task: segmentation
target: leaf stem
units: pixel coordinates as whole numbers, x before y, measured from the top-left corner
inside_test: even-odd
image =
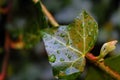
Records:
[[[107,67],[104,63],[104,61],[100,62],[97,61],[95,56],[94,55],[90,56],[88,56],[92,54],[90,53],[89,53],[85,55],[87,59],[95,65],[99,67],[99,68],[107,73],[115,79],[120,80],[120,74],[119,74],[113,70],[108,66]],[[59,26],[59,24],[58,24],[50,13],[45,6],[41,3],[42,8],[44,13],[48,18],[52,25],[56,27],[57,26]]]
[[[55,27],[59,26],[59,25],[52,15],[51,15],[45,6],[41,3],[41,5],[43,12],[48,18],[48,19],[53,26]]]

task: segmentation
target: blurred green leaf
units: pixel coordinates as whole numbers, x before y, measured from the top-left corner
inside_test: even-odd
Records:
[[[14,5],[16,6],[13,6],[13,9],[11,13],[12,19],[9,23],[8,27],[7,25],[9,31],[11,32],[11,36],[14,38],[18,37],[21,33],[23,36],[23,40],[25,44],[25,48],[31,48],[37,44],[41,39],[40,30],[44,28],[48,27],[48,25],[46,21],[45,17],[42,11],[41,6],[39,1],[36,3],[35,3],[31,0],[22,0],[18,1],[14,1]]]
[[[37,3],[33,5],[34,10],[33,8],[33,10],[29,9],[31,12],[31,13],[35,13],[34,14],[29,16],[28,21],[29,21],[26,26],[27,26],[24,31],[24,40],[26,44],[26,47],[30,48],[34,46],[35,44],[36,46],[36,42],[37,44],[40,40],[41,39],[40,30],[44,28],[48,27],[45,17],[42,12],[41,6],[39,1],[38,3],[37,1]]]
[[[115,56],[105,59],[105,64],[110,67],[110,68],[114,70],[120,74],[120,62],[119,64],[120,59],[120,55],[116,55],[118,56]]]
[[[0,0],[0,6],[2,6],[6,4],[8,2],[5,0]]]
[[[105,73],[97,68],[92,66],[91,65],[88,69],[86,78],[84,79],[87,80],[113,80],[110,76]]]
[[[58,28],[49,28],[42,31],[41,32],[43,36],[43,40],[45,44],[46,49],[49,57],[49,60],[51,64],[53,67],[53,72],[54,76],[56,76],[60,78],[63,78],[67,80],[73,80],[77,77],[75,76],[79,74],[82,72],[83,72],[85,64],[85,54],[93,47],[97,37],[98,32],[98,28],[97,24],[93,18],[85,11],[82,11],[81,15],[76,18],[73,23],[68,26],[61,26]],[[73,76],[75,77],[70,77]]]

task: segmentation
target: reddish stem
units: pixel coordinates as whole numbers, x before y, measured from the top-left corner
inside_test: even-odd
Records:
[[[4,80],[5,78],[7,69],[9,56],[9,45],[10,41],[9,36],[10,35],[6,34],[5,43],[5,47],[4,45],[5,51],[5,55],[3,60],[2,71],[0,75],[0,80]]]

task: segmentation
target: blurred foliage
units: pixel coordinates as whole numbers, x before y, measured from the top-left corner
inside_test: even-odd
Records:
[[[41,7],[39,3],[35,4],[30,0],[13,0],[12,8],[9,15],[8,16],[8,20],[7,24],[2,21],[6,21],[4,20],[7,16],[0,13],[0,28],[2,28],[2,26],[6,27],[9,32],[10,30],[11,37],[13,41],[16,41],[19,37],[19,35],[23,35],[23,37],[25,44],[29,44],[26,46],[24,46],[30,50],[26,51],[23,50],[21,51],[16,51],[12,50],[10,56],[8,71],[7,80],[48,80],[52,79],[52,73],[51,68],[48,62],[44,52],[43,46],[39,45],[38,53],[36,53],[36,49],[35,45],[38,44],[38,46],[41,38],[40,31],[40,30],[44,28],[48,27],[45,16],[44,15],[41,11]],[[50,11],[55,17],[60,24],[68,24],[73,21],[73,18],[78,15],[82,9],[82,8],[87,10],[96,20],[98,23],[99,27],[99,31],[98,40],[93,49],[93,54],[97,54],[99,53],[99,49],[103,43],[111,40],[116,39],[120,41],[120,32],[119,34],[120,28],[120,8],[119,3],[120,5],[120,0],[70,0],[42,0],[43,2]],[[112,78],[106,74],[105,74],[97,68],[91,67],[88,66],[88,72],[85,80],[97,80],[95,79],[102,80],[109,80]],[[105,58],[105,63],[110,66],[110,68],[114,69],[116,71],[120,72],[119,67],[119,56],[112,56],[111,58],[107,58],[110,56],[107,56],[106,60]],[[117,48],[112,54],[116,55],[120,54],[120,43],[118,42]],[[6,0],[0,0],[0,7],[5,7],[7,4]],[[3,54],[0,54],[0,58],[1,62],[0,62],[2,65],[2,60],[4,56]],[[2,31],[0,31],[0,35],[3,35]],[[2,48],[0,48],[0,51],[4,52]],[[69,77],[72,78],[71,74]],[[34,50],[32,48],[35,47]],[[63,59],[60,60],[63,61]]]
[[[116,55],[118,56],[115,56],[105,59],[105,64],[110,67],[110,68],[114,70],[118,73],[120,74],[120,67],[119,69],[120,65],[120,62],[119,64],[120,59],[120,55]]]
[[[9,31],[11,35],[11,37],[13,40],[18,39],[18,38],[20,34],[22,35],[25,46],[25,48],[29,48],[28,49],[33,47],[34,46],[39,42],[41,38],[40,33],[40,29],[47,27],[48,27],[44,14],[43,14],[41,9],[40,2],[35,3],[34,4],[32,0],[28,0],[24,1],[25,0],[22,0],[18,1],[14,1],[14,5],[11,12],[10,13],[11,19],[8,23],[7,28]]]

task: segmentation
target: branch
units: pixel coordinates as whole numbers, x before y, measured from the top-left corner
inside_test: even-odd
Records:
[[[120,80],[120,74],[119,74],[113,70],[109,67],[104,64],[104,61],[100,62],[97,61],[95,56],[90,53],[89,52],[86,56],[87,59],[95,65],[99,67],[99,68],[107,73],[115,79]],[[43,11],[50,21],[53,26],[59,26],[59,25],[51,15],[49,11],[45,8],[45,7],[41,2],[41,4]]]
[[[53,17],[46,8],[41,2],[41,5],[43,12],[48,18],[48,19],[53,26],[55,27],[59,26],[59,25]]]
[[[0,75],[0,80],[4,80],[5,78],[7,69],[9,56],[9,46],[10,40],[8,34],[6,34],[5,43],[5,47],[4,45],[5,51],[5,55],[3,61],[2,67],[2,71]]]
[[[47,9],[42,3],[41,1],[40,4],[42,8],[43,13],[46,15],[51,24],[55,27],[59,26],[59,25],[54,18]],[[40,0],[33,0],[34,3],[36,3]]]
[[[97,60],[96,59],[96,58],[93,54],[89,53],[87,53],[86,58],[92,63],[97,66],[102,70],[104,71],[115,79],[118,80],[120,80],[120,74],[113,70],[108,66],[105,65],[103,60],[102,62],[101,60],[101,62]]]

